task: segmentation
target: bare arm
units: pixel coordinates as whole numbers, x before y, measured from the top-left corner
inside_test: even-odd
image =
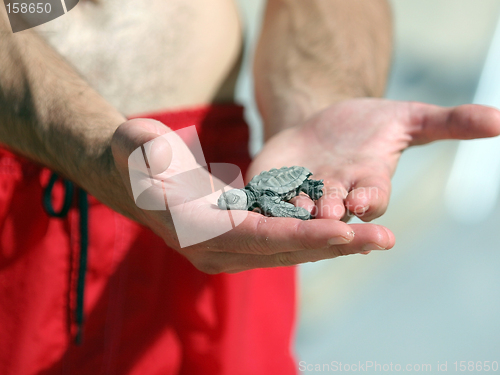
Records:
[[[263,27],[256,54],[254,69],[256,97],[264,122],[266,139],[283,129],[296,125],[315,113],[340,100],[357,97],[380,96],[384,93],[385,84],[390,61],[391,43],[391,19],[389,6],[385,0],[366,1],[362,0],[268,0]]]
[[[0,142],[14,151],[51,168],[72,180],[109,205],[122,212],[128,211],[116,199],[116,188],[123,189],[123,185],[113,165],[110,144],[114,131],[126,118],[108,103],[81,78],[68,63],[33,32],[29,30],[13,34],[10,28],[4,6],[0,6]],[[107,194],[112,189],[114,194]]]
[[[452,108],[443,108],[421,103],[401,102],[372,98],[383,95],[390,60],[391,40],[390,12],[386,0],[269,0],[262,32],[257,51],[254,68],[256,98],[263,118],[267,142],[248,170],[248,178],[264,170],[289,165],[300,165],[308,167],[317,179],[324,179],[326,193],[316,202],[301,196],[295,204],[316,212],[316,217],[347,220],[353,214],[365,221],[370,221],[382,215],[387,208],[391,189],[391,179],[402,151],[413,145],[423,144],[442,139],[468,139],[497,136],[500,132],[500,112],[491,108],[469,105]]]

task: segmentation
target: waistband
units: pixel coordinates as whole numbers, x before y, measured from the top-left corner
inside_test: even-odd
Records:
[[[219,154],[223,152],[227,155],[239,156],[245,158],[249,156],[247,146],[249,134],[248,126],[244,119],[244,107],[238,104],[230,104],[214,104],[169,110],[146,112],[129,116],[128,119],[139,118],[153,119],[162,122],[173,130],[177,130],[189,126],[195,125],[200,137],[201,145],[208,154]],[[20,174],[25,175],[38,171],[42,166],[12,151],[6,146],[0,145],[0,173]],[[223,145],[223,150],[219,149]]]
[[[193,125],[207,127],[217,126],[218,128],[246,126],[243,120],[244,111],[244,107],[238,104],[213,104],[170,110],[147,112],[133,115],[128,117],[129,119],[136,118],[147,118],[156,120],[161,122],[173,129],[176,130]]]

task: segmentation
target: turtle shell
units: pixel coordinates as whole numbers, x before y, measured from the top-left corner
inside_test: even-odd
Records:
[[[252,178],[248,185],[248,187],[256,191],[262,192],[268,190],[280,195],[283,195],[295,190],[312,174],[306,167],[293,166],[291,167],[283,167],[279,169],[274,168],[268,171],[264,171]]]

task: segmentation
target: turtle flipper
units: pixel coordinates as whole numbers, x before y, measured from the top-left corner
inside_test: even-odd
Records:
[[[305,209],[301,207],[297,207],[290,203],[284,202],[278,197],[262,197],[260,204],[260,208],[263,214],[267,216],[282,217],[290,217],[299,219],[303,220],[307,220],[311,218],[310,213]]]
[[[323,180],[316,180],[306,179],[300,187],[299,190],[305,193],[313,200],[317,200],[323,196],[323,190],[322,190],[324,186]]]

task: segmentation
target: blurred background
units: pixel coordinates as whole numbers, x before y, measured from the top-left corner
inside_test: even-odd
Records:
[[[437,363],[448,362],[448,371],[454,371],[454,361],[500,361],[500,205],[498,200],[500,181],[500,141],[495,139],[469,142],[446,141],[413,148],[404,153],[393,181],[393,193],[388,212],[376,222],[387,226],[395,233],[397,241],[395,248],[385,252],[373,252],[367,256],[357,255],[300,266],[300,307],[296,346],[297,358],[308,364],[328,364],[334,361],[349,363],[372,361],[383,364],[432,364],[432,373],[437,373]],[[391,99],[420,101],[447,106],[453,106],[472,102],[500,107],[500,26],[494,36],[500,17],[500,0],[393,0],[395,39],[392,70],[386,96]],[[248,40],[245,74],[240,77],[238,99],[247,106],[247,117],[253,128],[252,149],[255,153],[260,147],[260,121],[253,102],[249,64],[262,13],[263,1],[239,0]]]

